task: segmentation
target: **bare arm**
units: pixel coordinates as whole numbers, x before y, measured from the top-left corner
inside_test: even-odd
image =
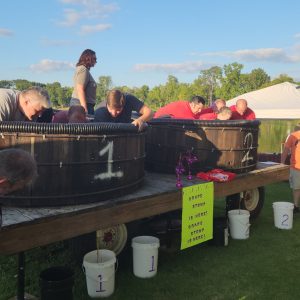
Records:
[[[147,106],[145,105],[144,104],[138,113],[142,115],[131,123],[139,127],[139,131],[141,131],[142,130],[144,126],[144,122],[146,122],[152,119],[154,114],[150,108]]]
[[[281,163],[284,164],[285,164],[285,162],[290,151],[290,149],[286,147],[285,146],[281,155]]]

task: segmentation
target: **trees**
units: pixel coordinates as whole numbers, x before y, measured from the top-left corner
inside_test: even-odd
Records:
[[[55,83],[47,84],[46,87],[45,87],[49,94],[52,106],[57,107],[61,107],[68,106],[72,93],[72,88],[66,87],[61,87],[61,84],[58,82],[53,82]]]
[[[200,95],[207,99],[209,104],[216,98],[230,99],[241,94],[286,81],[294,83],[294,79],[286,74],[282,74],[271,81],[269,75],[261,68],[254,69],[249,73],[242,73],[243,65],[235,62],[222,67],[216,66],[201,71],[199,75],[191,84],[187,83],[181,83],[174,75],[169,75],[165,84],[161,84],[150,89],[148,85],[143,85],[140,87],[130,87],[126,86],[114,87],[126,92],[131,93],[146,103],[154,110],[171,102],[181,100],[188,100],[195,95]],[[14,80],[0,80],[0,88],[11,88],[23,90],[33,85],[43,86],[48,90],[51,100],[53,106],[67,106],[71,97],[72,91],[72,87],[62,87],[59,82],[44,84],[36,82],[32,82],[22,79]],[[97,102],[105,100],[107,91],[111,89],[113,85],[111,76],[99,76],[97,86]]]
[[[46,86],[47,85],[42,83],[36,82],[32,82],[27,80],[21,79],[16,79],[18,80],[14,80],[15,87],[16,89],[22,91],[20,90],[24,90],[32,86],[39,86],[45,88]]]
[[[150,90],[149,86],[145,85],[143,85],[143,86],[139,88],[135,88],[135,89],[134,93],[136,97],[143,101],[146,101],[148,96],[148,94]]]
[[[223,70],[223,75],[221,79],[220,97],[224,98],[225,99],[230,99],[240,94],[241,88],[240,86],[241,72],[243,65],[236,62],[226,65],[224,65]]]
[[[197,85],[199,85],[199,92],[194,93],[197,94],[201,95],[204,97],[208,100],[208,104],[212,104],[213,100],[215,99],[216,91],[220,84],[222,77],[222,70],[219,66],[214,66],[209,69],[203,70],[201,71],[199,76],[197,80],[194,81],[194,88],[195,92],[198,88]]]
[[[263,85],[262,87],[266,87],[281,83],[286,82],[295,83],[294,79],[286,74],[280,74],[279,76],[271,81],[268,82]]]
[[[175,76],[169,74],[167,82],[164,86],[161,86],[161,92],[162,96],[166,103],[170,103],[170,102],[178,100],[179,81],[178,80]]]
[[[110,90],[112,85],[112,80],[111,76],[101,76],[98,78],[97,89],[97,94],[96,96],[97,100],[96,102],[98,103],[105,100],[108,90]]]
[[[256,90],[269,83],[270,81],[270,77],[263,69],[259,68],[258,69],[254,69],[248,74],[241,74],[240,83],[241,88],[240,90],[240,94],[245,93]]]
[[[14,81],[5,80],[1,80],[0,83],[0,88],[4,88],[8,89],[15,88],[15,84]]]

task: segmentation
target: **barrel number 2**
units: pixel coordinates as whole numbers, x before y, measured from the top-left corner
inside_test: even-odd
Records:
[[[123,171],[118,171],[114,172],[112,171],[113,155],[113,141],[110,141],[104,148],[99,151],[99,156],[103,156],[107,153],[108,153],[107,164],[107,171],[103,173],[96,174],[94,177],[95,180],[98,179],[102,180],[107,179],[109,179],[113,177],[123,177]]]
[[[248,149],[241,162],[246,162],[250,160],[253,160],[253,157],[249,155],[253,145],[253,137],[252,133],[247,133],[244,139],[244,143],[243,143]]]

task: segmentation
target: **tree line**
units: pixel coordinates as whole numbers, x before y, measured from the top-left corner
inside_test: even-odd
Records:
[[[200,95],[207,99],[209,105],[216,99],[221,98],[228,100],[241,94],[287,81],[292,83],[296,83],[293,78],[285,74],[281,74],[276,78],[272,80],[268,74],[261,68],[254,69],[249,73],[242,73],[243,65],[236,62],[222,66],[224,67],[215,66],[205,70],[200,71],[199,76],[191,83],[181,83],[174,75],[169,75],[165,84],[158,85],[151,89],[146,84],[139,87],[114,86],[111,76],[99,76],[97,84],[97,104],[105,100],[107,91],[113,88],[119,89],[125,92],[131,93],[143,101],[154,110],[171,102],[178,100],[188,100],[194,95]],[[73,91],[73,87],[64,87],[58,82],[44,84],[21,79],[14,80],[0,80],[0,88],[11,88],[19,90],[23,90],[33,85],[40,86],[44,88],[48,91],[53,107],[58,108],[68,106]]]

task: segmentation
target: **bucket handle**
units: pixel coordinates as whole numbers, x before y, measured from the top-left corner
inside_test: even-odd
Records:
[[[247,226],[247,227],[245,231],[246,234],[249,234],[249,230],[251,229],[249,229],[251,224],[249,223],[245,225]]]

